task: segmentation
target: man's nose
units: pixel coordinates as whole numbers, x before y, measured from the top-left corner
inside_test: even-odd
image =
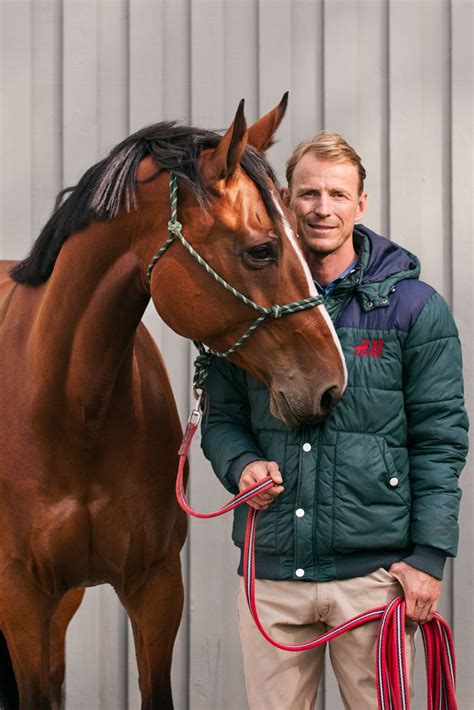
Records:
[[[329,197],[321,194],[315,202],[314,207],[314,212],[320,217],[324,217],[328,216],[331,212],[330,203]]]

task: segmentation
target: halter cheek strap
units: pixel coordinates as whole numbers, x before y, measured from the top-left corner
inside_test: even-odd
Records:
[[[202,389],[210,363],[214,357],[226,358],[242,346],[245,342],[267,318],[277,319],[285,315],[301,311],[321,305],[325,302],[321,296],[313,296],[284,305],[261,306],[236,289],[217,273],[195,250],[182,234],[183,225],[177,220],[178,182],[175,174],[170,172],[169,186],[171,213],[171,218],[168,223],[168,238],[152,259],[147,270],[147,280],[150,285],[152,272],[156,264],[173,242],[178,239],[188,252],[209,275],[235,297],[252,308],[260,314],[243,335],[225,352],[219,352],[205,346],[201,341],[193,341],[199,352],[198,356],[195,362],[194,389]]]

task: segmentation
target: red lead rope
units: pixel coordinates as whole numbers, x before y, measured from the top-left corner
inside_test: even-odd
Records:
[[[267,641],[278,648],[288,651],[303,651],[325,644],[343,633],[371,621],[380,620],[376,656],[376,678],[379,710],[409,710],[410,704],[405,655],[405,603],[402,596],[396,597],[388,605],[375,608],[358,615],[313,640],[301,644],[287,645],[274,640],[263,628],[257,612],[255,593],[255,541],[258,512],[251,507],[248,512],[244,552],[244,582],[249,609],[257,627]],[[427,710],[457,710],[455,691],[456,668],[453,638],[448,624],[437,612],[432,620],[420,626],[425,652],[427,683]],[[186,427],[179,451],[179,465],[176,483],[176,493],[179,504],[186,513],[196,518],[210,518],[217,517],[233,509],[273,486],[273,479],[267,477],[236,495],[217,511],[206,513],[193,511],[186,499],[184,483],[184,467],[191,442],[199,424],[200,414],[197,408],[191,415]]]

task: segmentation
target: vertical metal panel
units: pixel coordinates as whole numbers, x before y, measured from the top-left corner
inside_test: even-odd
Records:
[[[30,245],[31,225],[31,211],[32,163],[31,159],[32,129],[32,1],[14,2],[10,0],[0,3],[0,35],[2,102],[0,144],[2,169],[1,176],[1,233],[0,242],[3,258],[14,258],[25,254]]]
[[[390,203],[390,236],[419,255],[423,263],[422,276],[443,294],[450,297],[450,242],[446,237],[449,224],[449,195],[445,176],[449,175],[449,145],[448,140],[449,118],[448,83],[449,64],[448,5],[446,0],[416,1],[410,3],[394,1],[390,3]]]
[[[474,251],[472,233],[474,220],[473,207],[474,181],[474,140],[473,136],[474,116],[474,4],[468,0],[452,0],[452,30],[451,37],[452,59],[451,73],[452,81],[452,124],[451,128],[452,150],[452,231],[453,307],[463,345],[465,377],[465,392],[472,425],[474,418],[474,329],[473,325],[474,297],[473,275],[474,271]],[[474,605],[473,522],[474,516],[473,453],[462,479],[463,496],[461,512],[461,533],[459,554],[454,564],[453,591],[453,625],[458,655],[458,701],[461,708],[474,707],[474,681],[472,670],[474,651],[473,631]],[[471,433],[471,452],[474,446],[474,438]]]
[[[163,73],[163,0],[130,0],[130,62],[129,87],[130,103],[129,107],[130,123],[130,131],[134,131],[146,125],[156,123],[162,114],[163,107],[161,81]]]
[[[51,212],[55,197],[62,187],[62,146],[58,139],[61,134],[62,124],[62,82],[61,67],[62,29],[61,0],[39,0],[33,4],[32,69],[33,86],[32,91],[32,213],[30,238],[31,242],[35,239]]]
[[[66,710],[126,710],[127,706],[126,694],[127,690],[126,659],[127,640],[122,608],[117,603],[115,594],[110,586],[106,585],[87,590],[83,603],[70,625],[67,641],[66,688]]]
[[[128,66],[129,62],[128,47],[128,5],[127,0],[116,0],[112,2],[100,2],[98,6],[97,27],[98,36],[97,47],[97,134],[98,158],[104,157],[112,147],[125,138],[129,134],[128,115],[129,90],[128,83]]]
[[[291,89],[292,65],[292,3],[279,0],[259,0],[259,69],[259,114],[263,115],[276,105],[284,91]],[[277,141],[270,154],[272,163],[280,179],[283,179],[285,162],[290,150],[292,135],[292,112],[289,111],[278,131]]]
[[[257,0],[242,0],[236,4],[235,0],[224,0],[225,54],[225,80],[223,89],[225,100],[226,121],[230,122],[241,98],[245,98],[245,113],[248,126],[258,118],[259,89],[258,74],[258,9]]]
[[[298,0],[293,5],[292,28],[291,82],[287,87],[290,91],[289,111],[292,117],[292,127],[291,140],[288,147],[289,152],[300,142],[313,136],[323,128],[324,118],[324,99],[323,95],[324,81],[324,25],[323,0]],[[287,154],[282,161],[286,163]]]
[[[164,25],[163,42],[164,53],[163,62],[164,70],[163,75],[160,79],[162,86],[163,104],[161,117],[154,120],[176,120],[186,122],[190,122],[190,13],[189,0],[164,0],[163,7],[163,21]]]
[[[84,171],[98,158],[98,47],[97,43],[98,29],[98,12],[99,0],[68,0],[63,3],[63,176],[66,185],[75,184]]]
[[[222,128],[226,125],[225,102],[225,4],[219,0],[190,0],[190,37],[191,53],[190,57],[191,69],[191,121],[194,125],[217,129]]]

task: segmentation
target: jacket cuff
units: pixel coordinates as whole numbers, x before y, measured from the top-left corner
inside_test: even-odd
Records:
[[[232,461],[227,478],[229,482],[233,485],[237,487],[243,470],[248,464],[254,461],[262,460],[262,456],[257,454],[254,452],[246,452],[238,457]]]
[[[442,581],[447,554],[446,552],[434,547],[422,545],[415,545],[411,554],[402,560],[409,565],[426,573]]]

